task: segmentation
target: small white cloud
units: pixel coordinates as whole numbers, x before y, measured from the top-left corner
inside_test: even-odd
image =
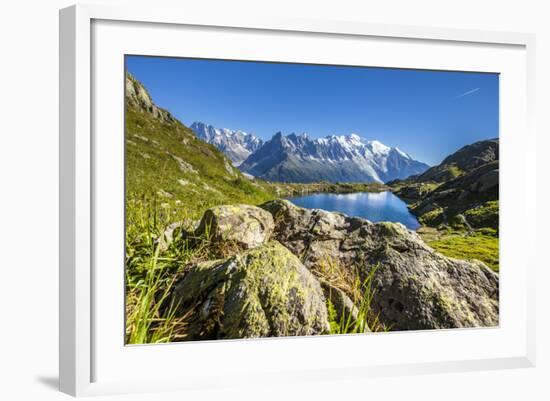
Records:
[[[481,89],[479,87],[465,92],[455,97],[458,98],[459,98],[470,95],[474,93],[475,93]]]

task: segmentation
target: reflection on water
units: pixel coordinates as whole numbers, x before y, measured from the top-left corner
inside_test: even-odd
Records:
[[[421,226],[416,217],[409,212],[406,203],[387,190],[386,192],[372,193],[365,192],[348,194],[317,193],[288,199],[298,206],[308,208],[340,212],[350,216],[362,217],[374,222],[386,221],[403,223],[407,228],[414,230]]]

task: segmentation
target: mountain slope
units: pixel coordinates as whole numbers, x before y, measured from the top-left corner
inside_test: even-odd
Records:
[[[407,154],[396,148],[390,148],[377,141],[368,141],[354,134],[346,136],[339,136],[333,135],[317,139],[312,139],[306,134],[299,135],[293,134],[285,136],[279,132],[246,159],[239,167],[242,171],[270,181],[285,182],[311,182],[320,181],[343,182],[383,182],[424,172],[429,166],[413,159]]]
[[[456,224],[461,222],[473,227],[489,227],[498,231],[499,160],[499,139],[489,139],[465,146],[444,159],[442,163],[429,169],[421,175],[413,176],[401,181],[396,181],[389,183],[397,195],[412,202],[410,209],[425,225],[436,226],[443,224]]]
[[[263,141],[252,134],[248,134],[242,131],[237,130],[223,129],[216,128],[210,125],[200,122],[194,122],[190,127],[196,134],[198,138],[206,142],[215,146],[220,150],[232,161],[233,165],[238,166],[252,153],[262,146]]]
[[[156,106],[145,88],[128,73],[126,79],[126,194],[128,202],[157,202],[186,213],[191,217],[198,216],[206,209],[214,205],[225,203],[248,203],[255,204],[273,198],[273,191],[259,182],[252,182],[244,177],[240,171],[231,165],[227,157],[215,147],[197,138],[193,131],[186,127],[168,112]]]

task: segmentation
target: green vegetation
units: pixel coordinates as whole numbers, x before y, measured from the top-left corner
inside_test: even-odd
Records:
[[[451,230],[436,234],[432,231],[421,231],[419,232],[425,241],[433,248],[444,255],[455,258],[468,260],[475,259],[483,262],[492,269],[497,272],[499,271],[499,239],[495,230],[489,229],[482,229],[471,233],[452,231]]]
[[[420,216],[418,219],[421,224],[431,226],[436,226],[440,224],[444,221],[443,218],[444,209],[440,207],[437,208]]]
[[[211,206],[226,203],[241,203],[258,204],[275,197],[274,190],[264,183],[247,180],[233,167],[223,155],[212,146],[200,141],[189,129],[177,122],[165,124],[147,113],[128,107],[126,119],[126,156],[127,200],[151,204],[151,206],[175,210],[183,209],[189,218],[196,218]]]
[[[386,331],[390,330],[380,323],[378,314],[372,309],[372,301],[376,292],[372,286],[373,278],[379,266],[373,267],[363,280],[357,267],[349,266],[344,266],[333,258],[326,257],[317,264],[312,270],[313,274],[319,278],[323,283],[330,283],[327,296],[327,308],[329,316],[330,334],[345,334]],[[351,309],[342,304],[337,306],[333,300],[338,290],[347,296],[353,305]]]
[[[464,214],[467,220],[472,226],[477,227],[498,227],[499,211],[499,205],[498,201],[488,201],[480,206],[467,210]]]
[[[192,317],[192,310],[176,317],[176,305],[168,306],[166,302],[175,282],[184,272],[186,266],[222,257],[230,251],[231,243],[224,244],[229,249],[225,249],[219,244],[211,244],[207,229],[201,238],[194,237],[187,239],[181,238],[181,228],[191,228],[185,225],[171,232],[167,229],[174,221],[183,222],[191,222],[188,212],[182,207],[163,207],[153,202],[144,203],[130,199],[127,204],[126,261],[126,343],[131,344],[156,343],[171,342],[185,339],[188,324]],[[179,237],[179,241],[174,241],[171,237]]]
[[[451,164],[447,166],[447,171],[450,176],[450,177],[455,178],[463,174],[464,173],[459,167],[454,164]]]
[[[439,187],[439,183],[429,181],[427,182],[413,182],[406,180],[395,180],[388,184],[392,191],[403,200],[408,203],[414,203]]]
[[[421,196],[422,196],[430,192],[435,190],[440,185],[439,183],[431,182],[422,182],[424,183],[420,183],[420,187],[419,192]]]
[[[360,192],[377,192],[388,191],[389,189],[386,185],[374,182],[372,183],[342,183],[319,182],[315,183],[266,183],[264,184],[274,189],[279,196],[287,197],[301,195],[309,193],[335,193],[340,194]]]
[[[127,216],[126,249],[126,342],[132,344],[168,342],[174,340],[185,325],[185,318],[176,319],[172,311],[164,311],[161,307],[171,288],[179,266],[193,259],[193,253],[183,249],[170,248],[164,252],[158,238],[162,237],[165,224],[174,216],[172,212],[165,208],[157,207],[153,204],[145,204],[129,201],[126,208]]]

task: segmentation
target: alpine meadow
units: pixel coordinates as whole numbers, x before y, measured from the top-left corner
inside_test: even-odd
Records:
[[[372,335],[388,331],[490,327],[499,326],[499,188],[498,75],[492,74],[135,56],[126,56],[125,89],[125,114],[126,236],[125,240],[126,344],[271,337],[352,334]]]

